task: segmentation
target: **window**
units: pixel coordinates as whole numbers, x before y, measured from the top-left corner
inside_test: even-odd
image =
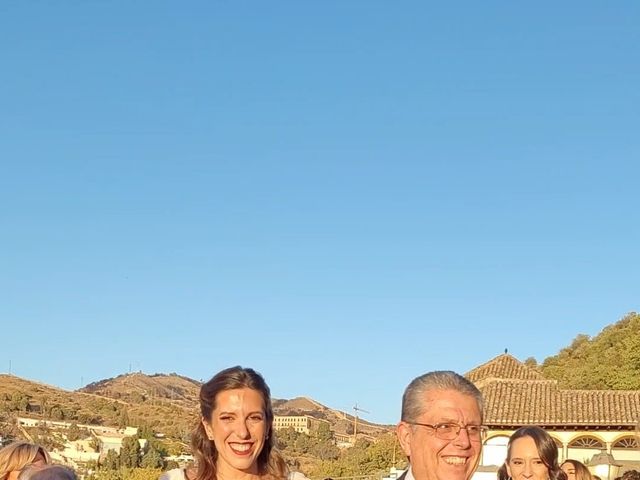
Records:
[[[639,447],[638,441],[633,437],[623,437],[614,443],[613,448],[622,449],[638,449]]]
[[[592,449],[604,449],[605,447],[604,443],[600,440],[594,437],[588,437],[580,437],[574,440],[569,444],[569,448]]]

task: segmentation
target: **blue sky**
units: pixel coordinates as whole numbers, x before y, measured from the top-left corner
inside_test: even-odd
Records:
[[[349,410],[356,402],[377,422],[397,422],[402,391],[411,378],[435,368],[464,372],[508,349],[519,358],[552,356],[580,333],[592,335],[639,307],[640,232],[638,190],[640,142],[640,5],[636,2],[465,2],[445,5],[426,2],[8,2],[0,5],[0,129],[0,274],[1,370],[71,389],[128,371],[173,372],[204,380],[223,367],[240,364],[262,371],[277,398],[307,395],[332,407]]]

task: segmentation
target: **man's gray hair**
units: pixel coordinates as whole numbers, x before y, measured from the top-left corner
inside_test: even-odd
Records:
[[[432,371],[424,374],[412,380],[405,390],[402,400],[402,407],[401,420],[409,422],[416,421],[424,412],[424,397],[429,391],[436,390],[452,390],[473,397],[477,402],[482,418],[483,414],[483,401],[482,394],[474,384],[464,377],[452,371]]]

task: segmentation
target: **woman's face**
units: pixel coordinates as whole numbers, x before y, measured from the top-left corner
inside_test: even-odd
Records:
[[[216,407],[213,411],[210,419],[202,419],[203,425],[208,436],[214,443],[218,453],[217,468],[222,477],[227,474],[239,471],[256,474],[258,470],[257,459],[263,448],[267,437],[269,433],[262,395],[259,391],[248,388],[243,388],[223,391],[216,396],[215,403]]]
[[[561,465],[562,472],[563,471],[564,471],[568,478],[568,480],[575,480],[576,476],[575,470],[575,466],[570,462],[566,462]]]
[[[534,439],[528,436],[517,438],[511,445],[510,457],[507,461],[507,471],[510,477],[514,480],[548,480],[549,474],[548,469],[540,457]]]
[[[47,463],[45,457],[39,452],[34,458],[34,459],[30,464],[24,465],[22,469],[9,472],[7,476],[7,480],[16,480],[23,469],[27,467],[32,466],[38,468],[44,467]]]

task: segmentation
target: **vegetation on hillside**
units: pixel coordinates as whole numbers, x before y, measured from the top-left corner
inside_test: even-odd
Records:
[[[638,373],[640,369],[640,315],[636,313],[630,313],[617,323],[606,327],[596,336],[592,338],[583,334],[578,335],[569,346],[563,349],[556,355],[546,359],[540,368],[545,377],[558,380],[560,386],[564,388],[579,389],[595,389],[640,390],[640,377]]]
[[[288,462],[292,470],[300,471],[313,478],[340,477],[361,475],[386,474],[391,466],[402,467],[406,466],[406,458],[401,450],[394,433],[387,433],[378,437],[375,442],[360,439],[350,448],[340,449],[335,446],[332,436],[327,424],[322,424],[318,430],[309,435],[298,432],[291,428],[283,429],[277,432],[278,447]]]

